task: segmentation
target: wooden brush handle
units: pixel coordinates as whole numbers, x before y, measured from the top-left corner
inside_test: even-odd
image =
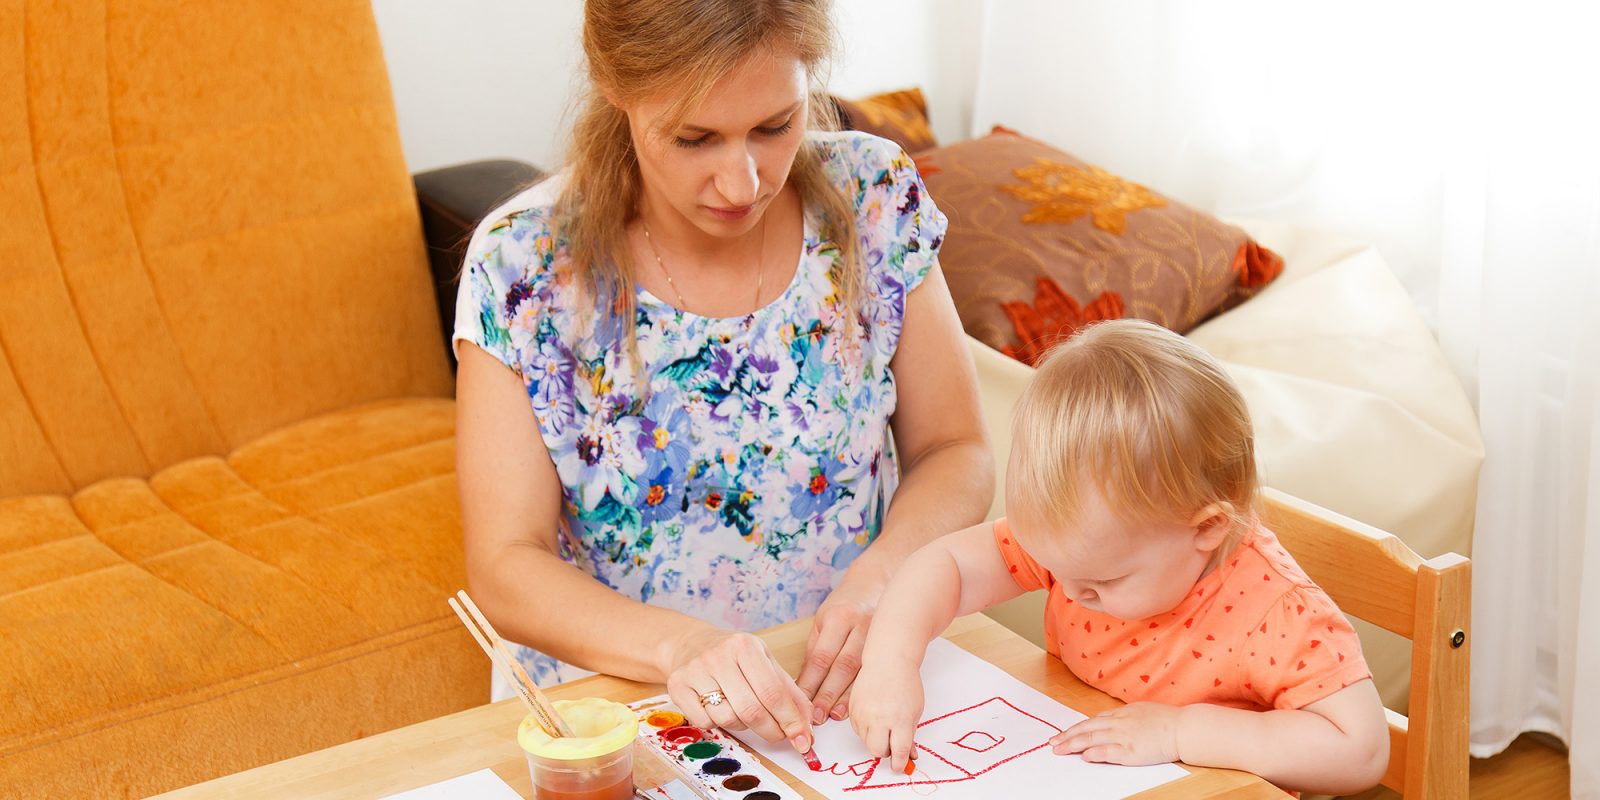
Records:
[[[505,645],[503,640],[464,590],[458,590],[457,595],[481,628],[485,637],[502,658],[505,666],[509,669],[515,682],[520,686],[533,709],[537,721],[546,732],[554,737],[575,737],[574,733],[554,708],[552,704]]]

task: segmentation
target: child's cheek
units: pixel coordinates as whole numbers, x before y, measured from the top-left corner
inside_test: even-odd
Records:
[[[1160,602],[1155,602],[1155,598],[1125,591],[1121,591],[1108,595],[1103,592],[1100,599],[1104,607],[1103,612],[1124,620],[1140,620],[1153,616],[1166,609],[1157,608]]]

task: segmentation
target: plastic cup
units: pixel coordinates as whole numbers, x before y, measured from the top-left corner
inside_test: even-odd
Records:
[[[578,700],[557,700],[552,704],[574,733],[574,737],[553,738],[544,733],[531,713],[519,725],[518,740],[528,760],[536,800],[631,800],[633,796],[633,744],[637,734],[637,715],[624,705],[599,698],[585,698]]]

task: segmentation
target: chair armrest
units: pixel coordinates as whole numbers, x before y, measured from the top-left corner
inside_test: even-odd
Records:
[[[532,165],[512,160],[485,160],[431,170],[413,175],[445,346],[449,350],[454,324],[456,288],[467,245],[476,226],[486,214],[512,195],[546,174]],[[456,363],[452,354],[449,360],[453,370]]]

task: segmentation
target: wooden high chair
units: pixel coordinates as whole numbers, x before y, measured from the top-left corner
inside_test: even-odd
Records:
[[[1409,715],[1388,710],[1391,750],[1388,766],[1381,783],[1411,800],[1461,800],[1468,797],[1470,560],[1452,552],[1425,561],[1395,536],[1278,491],[1264,490],[1264,521],[1312,579],[1347,613],[1412,640]]]

